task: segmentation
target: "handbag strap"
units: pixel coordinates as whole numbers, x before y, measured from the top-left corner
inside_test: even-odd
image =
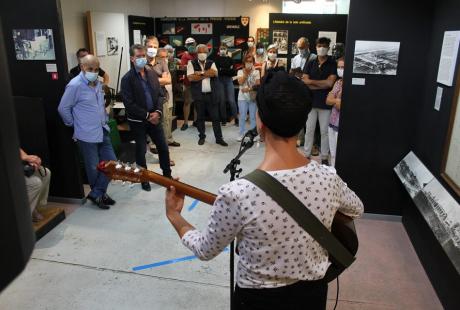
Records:
[[[344,267],[348,267],[354,262],[355,258],[337,239],[309,209],[282,184],[276,179],[266,172],[258,169],[243,177],[245,179],[256,185],[261,189],[284,209],[297,223],[300,226],[314,238],[322,247],[326,249],[331,256],[335,258],[338,263]]]

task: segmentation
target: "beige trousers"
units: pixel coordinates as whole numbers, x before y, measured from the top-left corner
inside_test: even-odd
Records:
[[[49,188],[51,173],[49,169],[45,168],[46,170],[46,176],[41,176],[37,170],[31,177],[25,177],[25,181],[31,212],[33,212],[37,206],[46,206],[48,198]],[[43,168],[39,168],[42,169],[42,174],[44,174]]]

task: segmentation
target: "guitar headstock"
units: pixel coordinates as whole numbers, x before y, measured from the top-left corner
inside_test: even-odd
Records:
[[[109,179],[113,180],[117,180],[134,183],[139,183],[148,181],[146,174],[145,176],[147,170],[141,167],[138,167],[135,165],[128,164],[115,161],[102,161],[98,164],[97,169],[105,174]]]

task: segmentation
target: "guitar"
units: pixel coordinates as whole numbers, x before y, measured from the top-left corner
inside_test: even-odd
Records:
[[[120,163],[115,161],[101,161],[96,168],[103,173],[111,180],[119,180],[133,183],[152,182],[167,188],[174,186],[177,191],[212,206],[217,196],[211,193],[181,182],[168,178],[156,173],[143,168]],[[337,211],[332,224],[331,232],[354,257],[356,255],[358,247],[358,240],[353,219]],[[333,257],[329,256],[331,263],[324,278],[325,281],[329,282],[334,279],[346,269],[336,262]]]

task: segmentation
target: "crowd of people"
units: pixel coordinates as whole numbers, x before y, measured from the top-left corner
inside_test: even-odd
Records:
[[[241,66],[237,67],[225,44],[220,45],[215,56],[205,44],[198,44],[192,36],[185,41],[186,50],[179,59],[175,57],[175,49],[169,45],[161,47],[157,38],[152,36],[146,39],[143,45],[133,45],[130,49],[131,68],[121,79],[121,94],[126,110],[127,120],[136,144],[136,164],[146,168],[145,152],[149,149],[159,156],[161,168],[165,176],[171,177],[171,167],[176,163],[170,158],[169,147],[179,147],[180,143],[174,141],[171,129],[174,106],[174,90],[179,88],[183,98],[183,122],[181,130],[189,129],[189,118],[193,118],[193,125],[198,129],[198,144],[203,145],[206,140],[205,116],[210,118],[216,143],[222,146],[229,146],[222,135],[222,126],[232,122],[238,127],[238,141],[242,141],[246,132],[256,127],[257,91],[268,72],[287,71],[278,59],[276,43],[266,47],[252,37],[247,38],[247,48],[243,53]],[[87,198],[103,209],[109,209],[115,202],[107,193],[108,179],[95,169],[98,161],[116,159],[110,139],[107,114],[105,109],[104,90],[109,81],[109,75],[99,66],[99,59],[84,48],[80,48],[76,53],[79,64],[69,71],[70,80],[62,97],[58,110],[65,125],[73,127],[75,140],[84,159],[86,173],[91,190]],[[315,43],[316,54],[311,51],[308,38],[300,37],[297,42],[298,53],[291,61],[289,75],[301,80],[309,89],[312,99],[312,108],[308,115],[306,123],[298,134],[298,145],[304,145],[304,156],[311,158],[318,122],[320,135],[321,164],[335,165],[341,101],[344,60],[329,56],[330,42],[328,38],[318,38]],[[141,188],[147,191],[151,190],[149,182],[144,182]],[[41,218],[34,205],[34,220]],[[178,73],[181,69],[184,74],[182,84]],[[149,139],[154,145],[148,148]],[[235,97],[236,86],[239,92]]]
[[[189,38],[185,41],[187,51],[177,60],[173,46],[160,47],[157,37],[148,37],[143,44],[134,44],[129,50],[131,69],[121,78],[121,93],[130,130],[135,141],[136,165],[146,168],[148,138],[155,146],[163,176],[172,178],[170,147],[181,146],[173,138],[171,130],[174,102],[172,97],[179,84],[177,70],[186,71],[182,87],[184,120],[181,130],[188,130],[191,114],[198,133],[198,146],[206,143],[206,115],[210,117],[216,144],[227,147],[221,128],[231,121],[239,128],[237,141],[242,141],[247,131],[256,128],[260,138],[265,142],[265,155],[258,168],[282,184],[316,217],[330,230],[336,211],[355,218],[363,214],[363,204],[356,195],[328,165],[335,166],[343,81],[344,59],[329,56],[330,40],[323,37],[315,40],[316,54],[310,51],[308,38],[302,37],[297,40],[298,54],[292,59],[289,73],[278,59],[277,46],[273,44],[266,48],[251,37],[247,41],[247,49],[243,54],[241,67],[236,67],[225,45],[219,46],[217,57],[211,57],[207,46]],[[166,192],[166,216],[179,235],[183,244],[202,260],[213,259],[236,237],[239,256],[234,300],[236,309],[302,309],[307,305],[309,309],[325,309],[328,283],[322,280],[328,268],[328,252],[292,218],[286,215],[286,211],[265,192],[247,180],[241,179],[222,186],[212,208],[207,227],[200,231],[195,228],[181,216],[185,196],[171,187]],[[73,128],[73,137],[82,155],[91,191],[86,198],[105,211],[117,202],[107,194],[109,179],[97,169],[98,162],[116,159],[110,137],[104,91],[110,77],[100,67],[99,59],[83,48],[77,51],[78,66],[70,70],[71,78],[61,99],[58,110],[64,124]],[[20,149],[20,157],[30,169],[25,178],[33,220],[39,221],[43,218],[36,208],[47,204],[51,172],[42,166],[41,159]],[[321,162],[311,161],[316,128],[319,121]],[[304,135],[304,152],[299,152],[298,140]],[[150,183],[141,183],[142,190],[151,191]],[[238,94],[235,98],[235,84],[238,84]]]

